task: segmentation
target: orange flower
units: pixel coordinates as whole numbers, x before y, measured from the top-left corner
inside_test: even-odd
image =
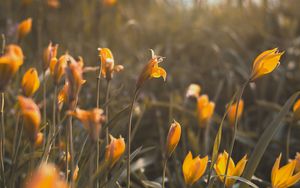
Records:
[[[300,118],[300,99],[298,99],[295,103],[293,107],[293,116],[295,120],[299,120]]]
[[[42,146],[44,137],[43,133],[39,132],[36,137],[36,139],[34,143],[34,147],[37,148],[41,146]]]
[[[254,61],[251,75],[250,80],[253,81],[258,78],[266,74],[268,74],[270,73],[279,66],[280,62],[279,61],[284,52],[280,52],[279,53],[278,48],[273,48],[275,49],[265,51],[258,55]]]
[[[60,1],[58,0],[47,0],[47,4],[50,8],[54,8],[55,9],[60,7]]]
[[[190,84],[187,90],[186,95],[187,98],[191,97],[198,98],[200,94],[201,90],[201,87],[197,84]]]
[[[24,75],[22,81],[22,86],[23,94],[27,97],[29,97],[33,95],[38,89],[40,85],[40,83],[37,71],[35,68],[30,68]]]
[[[0,92],[3,92],[11,79],[16,73],[19,69],[19,68],[23,63],[24,56],[21,48],[17,45],[11,44],[6,47],[5,54],[2,56],[0,56]]]
[[[228,117],[230,125],[234,126],[235,122],[235,115],[237,107],[237,103],[235,103],[228,107],[229,109],[228,113]],[[244,101],[241,99],[239,103],[239,105],[237,115],[237,119],[241,119],[240,118],[243,112],[244,105]]]
[[[185,182],[188,185],[192,185],[202,177],[206,170],[208,161],[208,156],[206,156],[203,158],[201,158],[198,156],[194,158],[193,157],[191,152],[189,152],[186,156],[183,163],[182,168],[183,173]]]
[[[108,80],[111,80],[114,72],[119,72],[123,70],[125,68],[121,65],[114,65],[114,58],[110,49],[106,48],[98,48],[99,54],[101,61],[101,75]]]
[[[25,188],[68,188],[68,186],[66,182],[62,179],[60,177],[59,172],[55,166],[56,165],[43,163],[35,172],[33,172],[32,176],[29,176],[25,184]]]
[[[22,118],[23,116],[24,126],[25,130],[30,140],[33,144],[36,141],[39,127],[41,122],[41,116],[40,111],[38,107],[34,101],[30,98],[27,98],[22,96],[18,96],[18,100],[21,112]]]
[[[117,139],[110,135],[110,137],[111,141],[109,145],[106,146],[105,159],[106,164],[110,167],[112,167],[120,158],[123,154],[125,150],[125,144],[124,140],[121,136]]]
[[[57,54],[58,44],[54,45],[53,45],[51,41],[46,49],[44,49],[43,56],[43,62],[44,60],[43,67],[44,71],[49,67],[50,63],[53,58],[56,58]]]
[[[114,6],[117,2],[117,0],[103,0],[103,4],[107,6]]]
[[[101,109],[96,108],[88,111],[86,110],[82,110],[78,108],[74,111],[76,112],[69,112],[69,114],[74,116],[82,122],[84,127],[89,133],[92,140],[96,141],[98,140],[102,125],[105,121],[105,117],[103,114],[103,110]]]
[[[172,123],[170,128],[169,131],[167,138],[166,151],[167,151],[166,153],[168,158],[169,158],[175,149],[180,139],[181,135],[181,127],[179,123],[174,120],[174,122]]]
[[[139,88],[143,85],[145,81],[151,78],[156,78],[163,77],[164,80],[166,80],[167,73],[166,73],[165,69],[162,68],[158,66],[159,63],[163,61],[163,57],[155,55],[153,50],[151,50],[152,57],[149,61],[145,66],[142,71],[139,77],[137,82],[136,87]]]
[[[214,102],[210,102],[208,96],[206,95],[201,95],[197,100],[197,111],[198,119],[200,127],[205,127],[210,120],[214,112],[215,104]]]
[[[32,23],[32,18],[28,18],[28,19],[22,21],[18,26],[18,39],[22,39],[23,38],[31,31]]]
[[[65,73],[65,69],[67,66],[67,61],[70,57],[71,58],[68,54],[65,54],[60,57],[58,61],[56,57],[53,57],[50,62],[50,72],[53,78],[54,82],[56,85],[59,84],[60,80],[61,80]]]
[[[65,84],[61,90],[59,92],[57,97],[58,109],[61,110],[63,106],[63,104],[67,102],[68,100],[68,94],[69,86],[68,82],[65,82]]]

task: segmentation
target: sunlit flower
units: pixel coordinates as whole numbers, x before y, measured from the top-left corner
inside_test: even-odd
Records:
[[[166,73],[165,69],[162,68],[157,65],[163,61],[163,57],[155,55],[153,50],[151,50],[152,57],[151,58],[147,64],[146,64],[138,78],[136,87],[139,88],[143,85],[145,81],[152,78],[156,78],[163,77],[164,80],[166,80],[167,73]]]
[[[20,24],[19,22],[18,29],[18,39],[22,39],[23,38],[31,31],[32,23],[32,18],[27,18],[29,19],[23,20]]]
[[[191,185],[193,184],[200,179],[203,175],[205,173],[208,161],[208,156],[206,156],[203,158],[201,158],[198,156],[194,158],[193,157],[191,152],[189,152],[186,156],[183,163],[182,169],[184,177],[185,182],[187,185]]]
[[[39,134],[38,132],[36,138],[34,142],[34,147],[37,148],[41,146],[42,146],[44,137],[43,133],[39,132]]]
[[[190,84],[187,90],[186,95],[187,98],[191,97],[198,98],[200,94],[201,90],[201,87],[197,84]]]
[[[234,162],[230,157],[227,174],[227,176],[237,176],[237,177],[241,176],[244,170],[245,166],[247,162],[247,156],[245,155],[237,164],[236,166]],[[229,157],[227,152],[225,150],[223,153],[219,154],[218,158],[214,166],[214,168],[221,181],[224,182],[224,177],[226,170],[227,163],[228,157]],[[225,183],[226,187],[232,187],[236,180],[229,177],[227,177]]]
[[[103,0],[103,4],[107,6],[112,6],[116,4],[117,2],[117,0]]]
[[[57,58],[55,57],[52,58],[50,62],[50,72],[53,78],[54,82],[56,85],[59,84],[60,80],[61,80],[65,73],[65,69],[67,66],[67,60],[68,60],[70,56],[68,54],[64,54],[66,55],[62,55],[57,61]]]
[[[34,95],[34,94],[38,89],[40,85],[40,83],[37,70],[34,68],[30,68],[24,75],[22,81],[22,87],[23,93],[26,97],[30,97],[30,96]]]
[[[197,100],[197,114],[200,127],[205,127],[210,120],[214,112],[215,104],[214,102],[209,101],[209,99],[207,95],[201,95]]]
[[[16,73],[19,69],[19,68],[23,63],[24,56],[21,48],[17,45],[11,44],[6,47],[5,54],[1,56],[0,57],[0,92],[3,92],[11,79]]]
[[[65,82],[65,83],[63,87],[59,92],[57,97],[58,109],[61,110],[65,102],[66,103],[68,100],[68,94],[69,86],[68,82]]]
[[[174,122],[172,123],[170,128],[169,131],[167,138],[166,151],[167,157],[170,157],[173,152],[175,149],[180,139],[181,135],[181,127],[179,123],[174,120]]]
[[[90,136],[92,140],[96,141],[98,140],[102,125],[105,121],[105,117],[103,113],[103,110],[101,109],[96,108],[88,111],[77,108],[74,112],[69,112],[69,114],[74,116],[81,121],[84,127],[89,133]]]
[[[253,81],[258,78],[266,74],[268,74],[270,73],[279,66],[280,62],[279,61],[284,52],[279,52],[277,48],[273,48],[275,49],[265,51],[258,55],[254,61],[252,70],[250,80]]]
[[[66,182],[60,177],[58,169],[53,164],[49,164],[43,163],[36,171],[35,170],[31,176],[29,176],[25,184],[25,188],[68,188],[68,186]]]
[[[229,108],[228,111],[228,117],[230,125],[233,126],[235,123],[235,116],[237,108],[237,102],[228,107]],[[244,106],[244,102],[242,99],[239,101],[239,105],[237,115],[237,119],[239,120],[242,115]]]
[[[60,1],[58,0],[47,0],[47,5],[51,8],[55,8],[53,9],[58,8],[60,7]]]
[[[293,116],[295,120],[299,120],[300,118],[300,99],[298,99],[295,103],[293,107]]]
[[[26,132],[28,136],[30,141],[33,143],[36,141],[38,133],[38,129],[40,125],[41,121],[41,116],[40,111],[38,107],[34,101],[30,98],[27,98],[22,96],[18,96],[18,101],[23,119],[24,125],[24,129]]]
[[[43,69],[46,70],[49,66],[52,59],[57,57],[57,54],[58,44],[54,45],[50,42],[47,48],[44,49],[43,56]],[[52,69],[54,68],[53,66]]]
[[[117,139],[110,135],[110,144],[106,146],[105,159],[106,164],[110,167],[112,167],[120,158],[123,154],[125,150],[125,142],[123,138],[121,136]]]

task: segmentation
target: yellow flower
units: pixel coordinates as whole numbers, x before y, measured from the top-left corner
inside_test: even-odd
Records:
[[[151,50],[152,57],[149,61],[145,66],[142,71],[139,77],[137,82],[136,87],[139,88],[143,85],[145,81],[151,78],[156,78],[163,77],[163,78],[165,82],[167,74],[165,70],[165,69],[162,68],[158,66],[159,63],[163,61],[163,57],[155,55],[153,50]]]
[[[228,116],[229,122],[231,126],[234,126],[235,122],[235,115],[237,108],[237,102],[228,107],[229,108],[228,112]],[[239,118],[242,116],[244,105],[244,101],[242,99],[239,101],[239,105],[237,115],[237,119],[241,119]]]
[[[299,120],[300,118],[300,99],[298,99],[295,103],[293,107],[293,116],[295,120]]]
[[[38,107],[34,101],[30,98],[27,98],[22,96],[18,96],[18,101],[23,119],[24,123],[24,128],[28,136],[30,141],[33,143],[36,141],[38,133],[38,129],[40,125],[41,121],[41,116],[40,111]]]
[[[54,45],[53,45],[51,41],[46,49],[44,49],[43,56],[43,67],[44,71],[49,67],[50,63],[53,58],[56,58],[57,54],[58,44]]]
[[[60,57],[58,61],[56,57],[53,57],[50,62],[50,72],[53,78],[54,82],[56,85],[59,84],[60,80],[61,80],[65,73],[65,69],[67,66],[67,61],[69,57],[68,53]]]
[[[209,99],[207,95],[201,95],[197,100],[197,111],[198,119],[200,127],[205,127],[210,120],[214,112],[215,104],[214,102],[209,101]]]
[[[284,52],[279,52],[277,48],[273,48],[275,49],[265,51],[258,55],[254,61],[251,75],[250,80],[253,81],[258,78],[266,74],[268,74],[270,73],[279,66],[280,62],[279,61]]]
[[[166,153],[168,158],[169,158],[175,149],[180,139],[181,135],[181,127],[179,123],[174,120],[174,122],[172,123],[170,128],[169,131],[167,138],[166,151],[167,151]]]
[[[63,87],[59,92],[57,97],[58,109],[61,110],[63,106],[63,104],[67,102],[68,100],[68,94],[69,86],[68,82],[65,82],[64,86]]]
[[[6,47],[5,54],[1,56],[0,57],[0,92],[3,92],[11,79],[16,73],[19,69],[19,68],[23,63],[24,56],[21,48],[17,45],[11,44]]]
[[[120,158],[123,154],[125,150],[125,142],[123,138],[121,136],[117,139],[110,135],[110,137],[111,141],[109,145],[106,146],[105,159],[106,164],[110,167],[112,167]]]
[[[26,97],[31,97],[38,89],[40,85],[40,83],[37,71],[35,68],[30,68],[24,75],[22,79],[22,88],[23,92]]]
[[[203,158],[201,158],[198,156],[194,158],[193,157],[191,152],[189,152],[186,156],[183,163],[182,169],[184,177],[185,182],[187,185],[191,185],[193,184],[200,179],[203,175],[205,173],[208,161],[208,156],[206,156]]]
[[[200,94],[201,90],[201,87],[197,84],[190,84],[187,90],[186,95],[187,98],[191,97],[198,98]]]
[[[22,39],[23,38],[31,31],[32,23],[32,18],[28,18],[28,19],[22,21],[18,26],[18,39]]]
[[[290,187],[297,183],[300,179],[300,172],[297,173],[293,175],[296,164],[297,163],[296,160],[292,160],[286,165],[280,168],[279,167],[281,159],[281,153],[278,158],[276,160],[272,169],[271,177],[272,187],[273,188],[285,188]]]
[[[228,167],[227,176],[241,176],[244,170],[245,166],[247,162],[247,155],[245,155],[237,164],[236,166],[234,162],[230,157],[230,159]],[[224,182],[224,177],[226,169],[226,166],[228,158],[229,157],[227,152],[225,151],[221,154],[219,154],[218,158],[214,166],[214,168],[221,181]],[[232,187],[236,180],[229,177],[226,178],[226,184],[225,182],[226,187]]]

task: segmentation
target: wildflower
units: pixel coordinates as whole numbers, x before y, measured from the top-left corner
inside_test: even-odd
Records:
[[[166,153],[168,158],[169,158],[175,149],[180,139],[181,135],[181,127],[179,123],[174,120],[174,122],[172,123],[170,128],[169,131],[167,138],[166,151],[167,151]]]
[[[101,75],[108,80],[111,80],[114,72],[119,72],[123,70],[125,68],[121,65],[115,65],[114,62],[114,58],[112,52],[107,48],[98,48],[99,54],[101,61]]]
[[[18,96],[18,100],[20,108],[24,123],[24,128],[28,136],[30,141],[33,143],[36,141],[38,134],[38,129],[40,125],[41,121],[41,116],[40,111],[38,107],[34,101],[32,99],[21,96]]]
[[[43,163],[35,172],[33,172],[32,176],[29,176],[25,184],[25,188],[42,188],[40,187],[47,188],[68,188],[68,186],[66,182],[60,177],[59,172],[55,166],[56,165]]]
[[[22,21],[18,26],[18,39],[22,39],[23,38],[31,31],[32,23],[32,18],[28,18],[28,19]]]
[[[105,121],[105,117],[103,114],[103,110],[98,108],[93,109],[88,111],[77,108],[74,112],[69,112],[69,114],[74,116],[82,122],[84,127],[89,133],[92,140],[97,141],[99,137],[100,132],[102,125]]]
[[[232,125],[233,126],[235,122],[235,116],[237,108],[237,102],[228,107],[229,108],[228,111],[228,117],[230,125]],[[237,119],[239,120],[242,115],[244,106],[244,101],[241,99],[239,102],[238,110],[237,115]]]
[[[200,94],[201,88],[198,84],[190,84],[187,90],[186,95],[187,98],[194,97],[194,98],[198,98]]]
[[[207,95],[201,95],[197,100],[197,111],[198,119],[200,127],[205,127],[206,125],[210,120],[214,112],[215,104],[214,102],[209,101],[209,99]]]
[[[3,92],[11,79],[16,73],[19,69],[19,68],[23,63],[24,56],[21,48],[17,45],[11,44],[6,47],[5,54],[1,56],[0,57],[0,92]]]
[[[139,77],[137,82],[136,87],[139,88],[143,85],[145,81],[152,78],[156,78],[163,77],[163,78],[165,82],[167,74],[165,70],[157,65],[163,61],[163,57],[155,55],[153,50],[151,50],[152,57],[151,58],[145,66],[142,71]]]
[[[298,99],[295,103],[293,107],[293,117],[295,120],[299,120],[300,118],[300,107],[299,109],[300,105],[300,99]]]
[[[103,4],[107,6],[114,6],[117,2],[117,0],[103,0]]]
[[[44,137],[43,133],[39,132],[39,134],[38,132],[36,138],[34,142],[34,147],[37,148],[41,146],[42,146]]]
[[[187,185],[191,185],[193,184],[200,179],[203,175],[205,173],[208,161],[208,156],[206,156],[203,158],[201,158],[198,156],[194,158],[193,157],[191,152],[189,152],[186,156],[183,163],[182,169],[184,177],[185,182]]]
[[[57,58],[55,57],[52,58],[50,62],[50,72],[53,78],[54,82],[56,85],[59,84],[60,80],[61,80],[65,73],[65,69],[67,66],[67,61],[70,56],[68,54],[64,54],[66,55],[62,55],[57,61]]]
[[[51,41],[46,49],[44,49],[43,56],[43,67],[44,71],[49,67],[50,63],[53,58],[56,58],[57,54],[58,44],[54,45],[53,45]]]
[[[234,162],[230,157],[227,173],[227,176],[241,176],[244,170],[245,166],[247,162],[247,156],[245,155],[237,164],[236,166]],[[218,158],[214,166],[214,168],[221,181],[224,182],[224,177],[226,170],[227,163],[228,157],[229,157],[227,152],[225,151],[221,154],[219,154]],[[232,187],[236,180],[229,177],[227,177],[225,183],[226,187]]]
[[[59,92],[57,97],[58,109],[61,110],[63,106],[63,104],[67,102],[68,100],[68,94],[69,86],[68,82],[65,82],[64,86],[63,87]]]
[[[22,86],[23,94],[27,97],[31,97],[38,89],[40,85],[40,83],[37,71],[35,68],[30,68],[24,75],[22,81]]]
[[[72,181],[76,181],[78,178],[79,169],[78,165],[77,165],[74,171],[72,179],[74,180]]]
[[[105,161],[108,166],[111,167],[118,161],[123,154],[125,150],[125,144],[124,140],[121,136],[117,139],[110,135],[110,144],[106,146],[105,157]]]
[[[265,51],[258,55],[254,61],[251,75],[250,80],[253,81],[258,78],[266,74],[268,74],[270,73],[279,66],[280,62],[279,61],[284,52],[280,52],[279,53],[278,48],[273,48],[275,49]]]
[[[60,7],[60,1],[58,0],[47,0],[47,4],[50,8],[54,8],[55,9]]]
[[[300,153],[298,152],[297,151],[295,158],[296,163],[295,170],[296,174],[298,172],[300,172]]]

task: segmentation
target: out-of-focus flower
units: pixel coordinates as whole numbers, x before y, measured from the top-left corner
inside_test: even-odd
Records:
[[[297,151],[295,158],[296,163],[295,168],[295,172],[297,172],[295,173],[300,172],[300,153],[298,152]]]
[[[19,68],[23,63],[24,56],[21,48],[17,45],[11,44],[6,47],[5,54],[1,56],[0,57],[0,92],[3,92],[11,79],[16,73],[19,69]]]
[[[68,186],[66,182],[62,179],[60,177],[59,172],[55,166],[56,165],[43,163],[36,171],[33,172],[32,176],[29,176],[25,184],[25,188],[68,188]]]
[[[253,81],[258,78],[266,74],[268,74],[270,73],[278,67],[280,63],[279,61],[284,52],[280,52],[279,53],[278,48],[273,48],[275,49],[265,51],[258,55],[254,61],[252,70],[250,80]]]
[[[39,134],[38,132],[34,143],[34,147],[37,148],[41,146],[42,146],[44,137],[43,133],[39,132]]]
[[[103,0],[103,4],[106,6],[114,6],[117,2],[117,0]]]
[[[43,56],[43,67],[44,71],[48,68],[52,59],[57,57],[57,54],[58,44],[54,45],[50,42],[47,48],[44,49]],[[53,66],[52,68],[54,68]]]
[[[67,54],[64,55],[62,55],[57,61],[57,58],[55,57],[52,58],[50,62],[50,72],[53,78],[54,82],[56,85],[59,84],[60,80],[61,80],[65,73],[65,69],[67,66],[67,60],[71,57]]]
[[[136,87],[139,88],[143,85],[145,81],[152,78],[156,78],[163,77],[163,78],[165,82],[167,74],[165,70],[165,69],[162,68],[158,66],[159,63],[163,61],[163,57],[155,55],[153,50],[151,50],[152,57],[151,58],[145,66],[140,74],[138,79],[137,82]]]
[[[54,8],[55,9],[60,7],[60,1],[58,0],[47,0],[47,4],[50,8]]]
[[[75,111],[69,112],[70,115],[72,115],[81,121],[84,127],[89,133],[90,136],[93,141],[97,141],[98,140],[102,125],[105,121],[105,117],[102,109],[96,108],[88,111],[77,108]]]
[[[197,111],[198,119],[200,127],[205,127],[210,120],[214,112],[215,104],[214,102],[209,101],[209,99],[207,95],[201,95],[197,100]]]
[[[300,179],[300,172],[297,172],[297,173],[293,175],[297,161],[296,163],[296,160],[292,160],[287,164],[284,166],[280,168],[279,167],[281,159],[281,153],[278,158],[276,160],[272,169],[271,178],[272,188],[287,188],[292,186],[297,183]]]
[[[38,107],[34,101],[30,98],[27,98],[22,96],[18,96],[18,101],[23,119],[24,123],[24,128],[28,136],[30,141],[33,143],[36,141],[38,133],[38,129],[40,125],[41,121],[41,116],[40,111]]]
[[[23,38],[28,34],[30,33],[32,26],[32,18],[27,18],[29,19],[23,20],[20,24],[19,22],[17,33],[18,31],[18,39],[22,39]]]
[[[231,126],[234,126],[235,122],[235,116],[237,108],[237,102],[228,107],[229,108],[228,111],[228,116],[229,122]],[[242,115],[244,106],[244,102],[242,99],[239,101],[239,105],[237,113],[237,119],[239,120]]]
[[[295,120],[299,120],[300,118],[300,99],[298,99],[295,103],[293,107],[293,117]]]
[[[208,161],[208,156],[206,156],[203,158],[201,158],[198,156],[194,158],[193,157],[191,152],[189,152],[186,156],[183,163],[182,169],[184,177],[185,183],[188,185],[192,185],[202,177],[206,170]]]
[[[237,177],[241,176],[244,170],[245,166],[247,162],[247,156],[245,155],[237,164],[236,166],[234,162],[230,157],[227,174],[227,176],[237,176]],[[227,162],[228,158],[229,157],[227,152],[225,150],[223,153],[219,154],[218,158],[214,166],[214,168],[221,181],[224,182],[224,175],[226,171]],[[227,177],[225,183],[226,187],[232,187],[236,180],[229,177]]]
[[[167,137],[166,152],[167,157],[169,158],[175,149],[180,139],[181,135],[181,127],[179,123],[174,120],[174,122],[172,123]]]
[[[68,93],[69,87],[68,89],[69,85],[68,82],[65,82],[64,86],[63,87],[59,92],[57,97],[58,109],[61,110],[63,106],[63,104],[67,102],[68,100]]]
[[[200,94],[201,90],[201,89],[200,85],[196,84],[190,84],[187,90],[186,95],[187,98],[194,97],[194,98],[198,98]]]
[[[110,144],[106,146],[105,159],[106,164],[110,167],[112,167],[120,158],[123,154],[125,150],[125,142],[123,138],[121,136],[117,139],[110,135],[110,140],[111,140]]]
[[[23,94],[27,97],[31,97],[38,89],[40,85],[40,83],[37,70],[34,68],[30,68],[24,75],[22,79],[22,86]]]
[[[101,75],[108,80],[111,80],[114,72],[119,72],[123,70],[125,68],[121,65],[115,65],[114,62],[114,58],[112,52],[107,48],[98,48],[99,54],[101,61]]]
[[[78,178],[79,169],[78,165],[77,165],[74,171],[72,179],[74,180],[72,181],[76,181]]]

